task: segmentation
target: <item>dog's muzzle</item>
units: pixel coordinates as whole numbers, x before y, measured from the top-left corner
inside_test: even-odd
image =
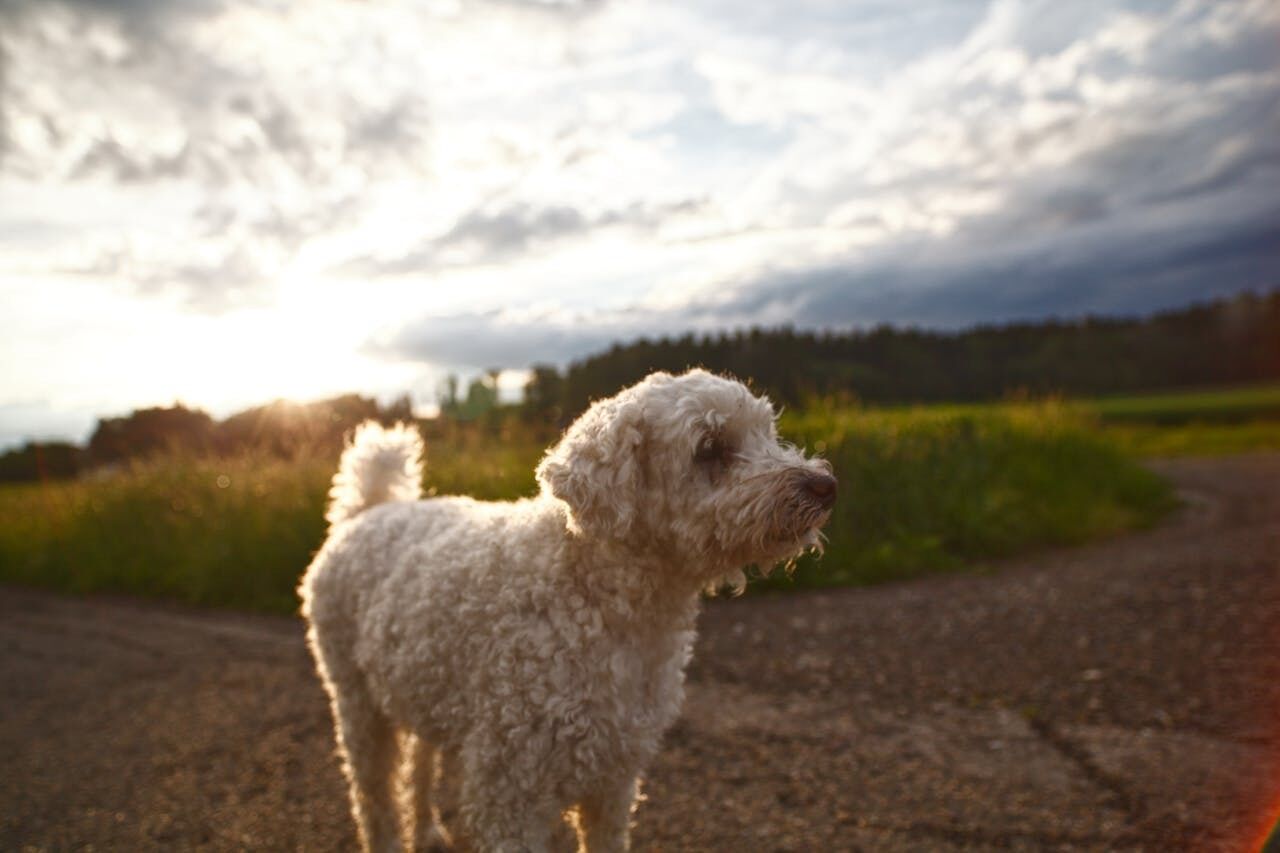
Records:
[[[835,477],[829,474],[814,472],[806,475],[800,486],[803,493],[817,505],[825,510],[831,508],[835,503],[838,489]]]

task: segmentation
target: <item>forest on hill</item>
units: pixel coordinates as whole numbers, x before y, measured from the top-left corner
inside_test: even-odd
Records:
[[[1261,382],[1280,378],[1280,288],[1261,294],[1250,293],[1140,318],[1095,317],[980,326],[956,332],[882,326],[866,331],[813,331],[757,328],[717,334],[641,339],[574,362],[563,372],[547,365],[535,368],[525,395],[528,406],[570,418],[595,399],[606,396],[656,370],[678,371],[695,365],[747,379],[777,402],[795,407],[817,397],[843,396],[869,403],[965,402],[998,399],[1014,394],[1086,396]]]

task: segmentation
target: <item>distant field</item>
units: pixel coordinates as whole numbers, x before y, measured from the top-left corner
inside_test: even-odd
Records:
[[[1160,456],[1213,455],[1280,449],[1280,384],[1250,387],[1100,398],[1081,402],[1081,407],[1096,417],[1100,430],[1112,442],[1132,455],[1144,457]]]
[[[783,417],[783,434],[831,459],[841,480],[841,498],[830,526],[826,558],[802,561],[793,581],[775,576],[765,583],[776,588],[870,583],[959,568],[1025,550],[1081,541],[1152,523],[1173,504],[1168,487],[1098,435],[1075,408],[1052,402],[988,407],[877,411],[822,406]],[[291,612],[297,578],[322,540],[325,493],[337,456],[287,461],[251,457],[225,460],[172,457],[77,482],[0,488],[0,579],[80,592],[108,590],[169,597],[197,603]],[[429,493],[465,493],[492,500],[531,494],[542,442],[530,435],[491,436],[477,432],[429,443],[426,483]]]
[[[1105,422],[1184,424],[1195,422],[1208,423],[1234,423],[1257,422],[1271,419],[1280,420],[1280,384],[1223,389],[1195,390],[1171,393],[1096,398],[1085,403]]]
[[[1199,455],[1217,455],[1280,449],[1280,385],[1269,384],[1227,389],[1191,389],[1185,391],[1061,401],[1081,424],[1086,424],[1110,443],[1136,458]],[[949,404],[927,406],[928,412],[976,415],[1003,407],[1019,407],[1023,402],[1005,403]],[[869,410],[896,413],[913,411],[905,406]]]
[[[1197,422],[1173,425],[1142,423],[1118,423],[1102,426],[1100,432],[1113,444],[1134,457],[1208,456],[1280,450],[1280,420],[1259,420],[1235,423]]]

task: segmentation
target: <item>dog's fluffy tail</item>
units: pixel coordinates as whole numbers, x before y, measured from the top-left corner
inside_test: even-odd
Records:
[[[345,448],[329,494],[331,501],[325,517],[331,525],[337,525],[380,503],[391,501],[410,501],[420,498],[424,450],[421,436],[415,427],[401,423],[387,429],[373,421],[366,421],[358,427]]]

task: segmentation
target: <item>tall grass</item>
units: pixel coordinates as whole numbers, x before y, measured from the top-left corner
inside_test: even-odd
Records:
[[[286,612],[296,609],[294,589],[300,574],[323,539],[325,494],[337,464],[336,454],[315,453],[288,462],[261,454],[225,459],[177,455],[157,458],[81,481],[0,487],[0,580],[78,592],[113,591],[162,596],[188,602]],[[533,493],[533,470],[542,445],[526,441],[467,435],[428,450],[427,494],[467,493],[483,499],[500,499]]]
[[[0,571],[5,579],[80,593],[105,590],[158,595],[191,602],[284,611],[294,608],[292,588],[307,557],[322,539],[324,494],[333,466],[326,460],[308,459],[292,462],[250,457],[226,460],[172,457],[152,460],[90,481],[0,488]]]
[[[804,559],[791,582],[804,587],[877,582],[950,569],[1046,546],[1071,544],[1152,523],[1174,504],[1169,486],[1098,435],[1087,412],[1057,401],[988,406],[938,407],[890,411],[820,406],[783,418],[782,430],[808,449],[821,451],[832,462],[840,482],[840,497],[827,530],[829,540],[823,560]],[[775,578],[766,583],[776,587],[785,583]]]
[[[1057,403],[879,412],[824,405],[783,418],[784,434],[831,459],[840,479],[841,496],[828,531],[827,555],[819,562],[804,560],[792,582],[773,576],[765,585],[780,588],[868,583],[951,569],[1033,548],[1076,542],[1153,522],[1172,503],[1168,487],[1098,436],[1079,412]],[[315,454],[290,462],[261,457],[218,459],[171,456],[77,482],[0,488],[0,579],[79,592],[107,590],[162,596],[192,602],[289,612],[295,608],[294,584],[322,539],[325,490],[336,464],[336,454]],[[428,442],[427,492],[464,493],[487,499],[513,498],[534,492],[533,469],[544,442],[535,434],[494,437],[478,430]]]

